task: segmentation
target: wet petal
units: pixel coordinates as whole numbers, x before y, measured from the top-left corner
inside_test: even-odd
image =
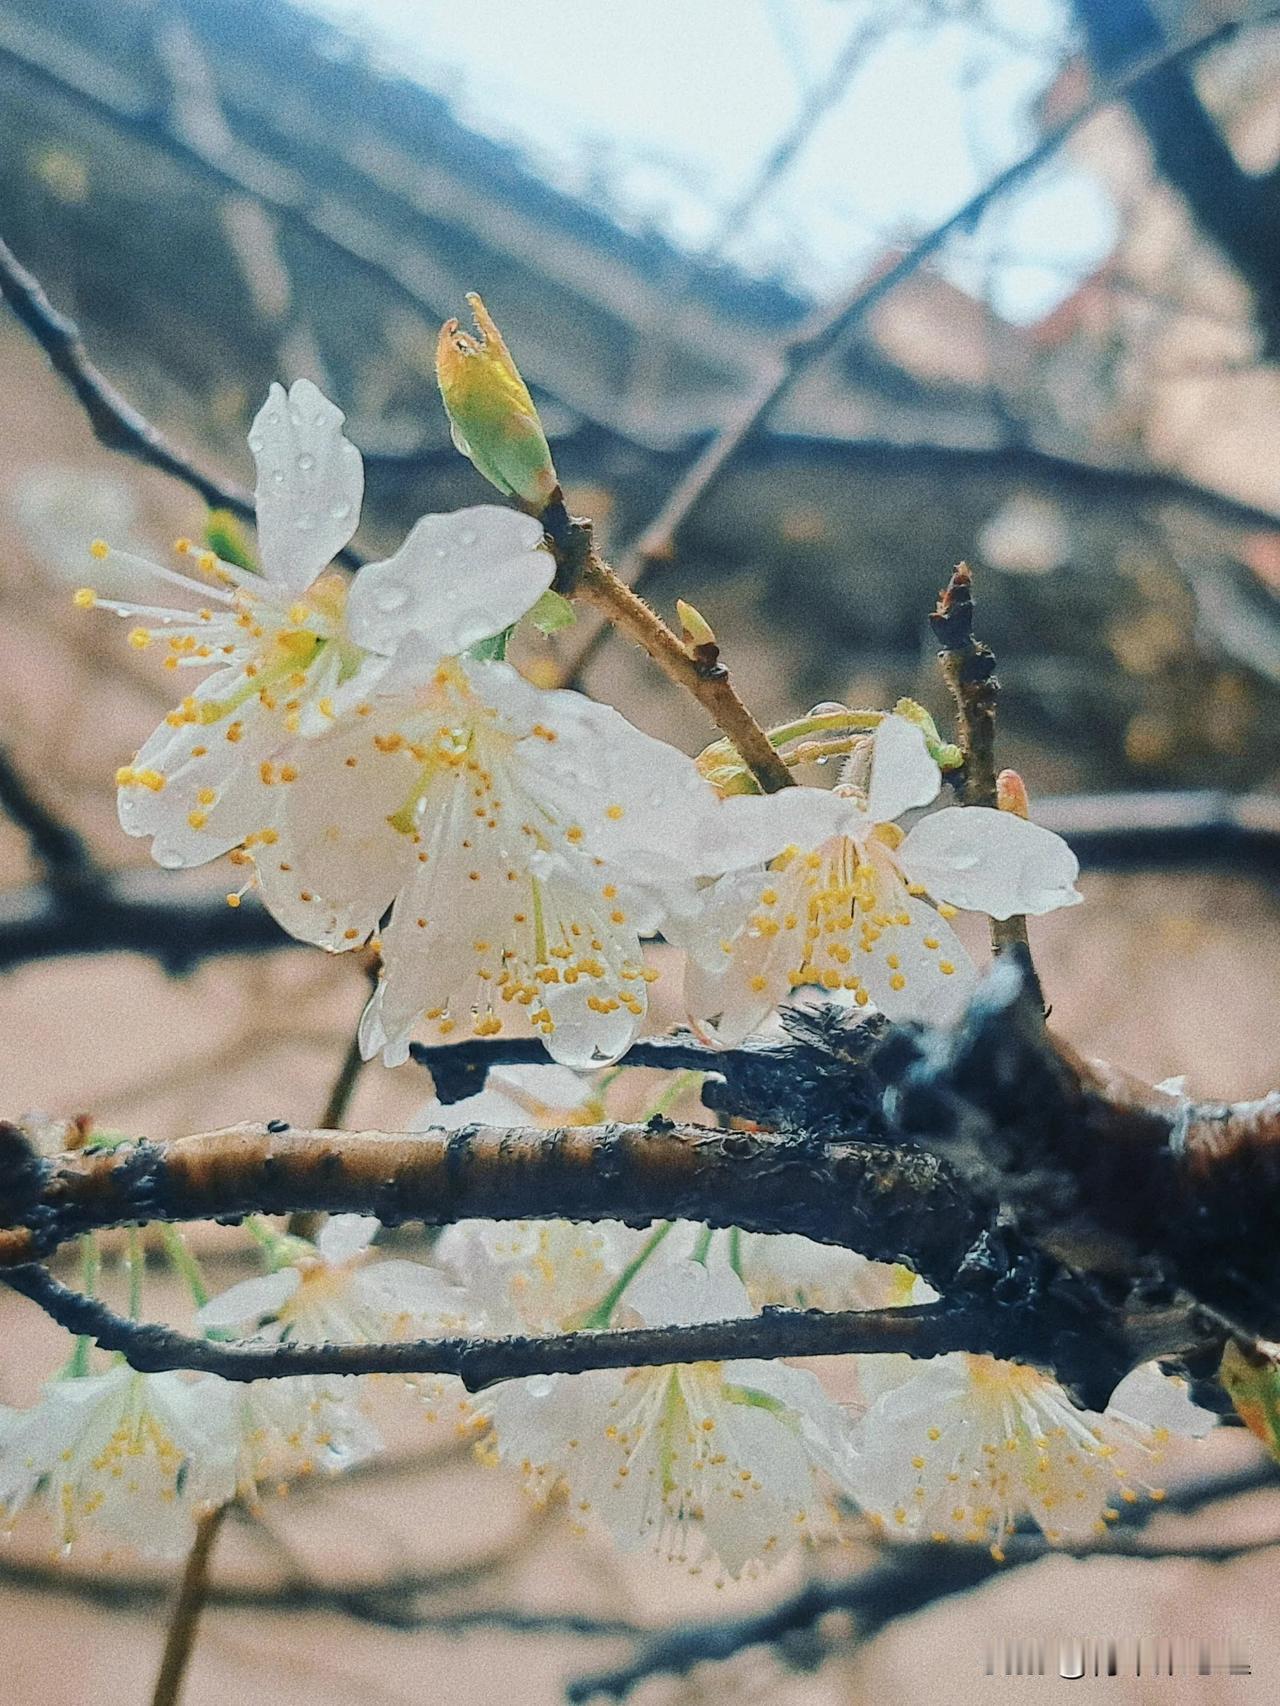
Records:
[[[913,827],[897,855],[909,881],[922,885],[935,899],[1002,920],[1016,914],[1038,915],[1080,902],[1081,897],[1074,887],[1079,868],[1074,854],[1060,836],[1013,814],[983,807],[950,807],[926,817]]]
[[[296,592],[304,591],[351,538],[358,524],[365,477],[360,452],[342,435],[343,414],[310,380],[299,379],[286,392],[274,383],[249,432],[249,443],[257,467],[256,506],[263,576]]]
[[[941,785],[941,770],[929,753],[922,729],[904,717],[894,715],[885,718],[875,732],[872,745],[871,771],[867,803],[868,818],[875,823],[892,822],[909,810],[932,803]]]
[[[410,635],[438,657],[460,654],[509,627],[527,613],[550,584],[555,572],[554,560],[542,546],[544,529],[535,519],[491,504],[419,519],[393,557],[361,569],[350,592],[347,608],[348,629],[358,645],[389,655]]]
[[[296,1293],[302,1277],[296,1268],[288,1267],[269,1274],[243,1281],[211,1299],[197,1312],[196,1323],[203,1329],[237,1327],[274,1314]]]

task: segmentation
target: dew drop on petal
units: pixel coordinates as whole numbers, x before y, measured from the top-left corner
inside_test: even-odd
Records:
[[[296,465],[299,471],[305,473],[310,472],[315,466],[315,459],[313,455],[307,452],[303,452],[298,455],[296,461]]]
[[[332,505],[330,511],[330,518],[336,521],[342,521],[350,517],[352,506],[348,503],[343,502]]]
[[[466,529],[461,532],[459,536],[460,543],[464,546],[471,546],[476,543],[478,535],[474,529]]]
[[[811,706],[807,716],[814,717],[843,713],[849,708],[842,703],[834,701],[824,701]]]
[[[302,512],[295,517],[295,527],[298,531],[305,532],[310,531],[315,525],[316,518],[313,512]]]

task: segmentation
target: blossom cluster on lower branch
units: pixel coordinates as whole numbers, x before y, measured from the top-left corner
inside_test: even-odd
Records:
[[[482,1458],[515,1472],[537,1499],[562,1498],[575,1523],[605,1529],[621,1548],[651,1547],[691,1568],[733,1577],[774,1561],[803,1540],[833,1533],[860,1511],[890,1535],[987,1544],[996,1552],[1019,1521],[1034,1520],[1052,1542],[1103,1530],[1127,1501],[1160,1496],[1158,1464],[1168,1432],[1201,1433],[1214,1419],[1189,1403],[1184,1386],[1148,1366],[1121,1384],[1105,1416],[1081,1412],[1051,1378],[1024,1366],[958,1353],[923,1362],[892,1355],[840,1359],[838,1400],[813,1370],[757,1359],[505,1380],[473,1397],[453,1378],[421,1378],[409,1384],[427,1419],[450,1419],[474,1438]],[[801,1238],[719,1230],[678,1220],[635,1229],[616,1223],[464,1221],[445,1230],[423,1261],[384,1257],[376,1247],[377,1221],[335,1214],[312,1242],[258,1226],[266,1271],[202,1302],[195,1319],[203,1331],[271,1343],[376,1343],[460,1333],[499,1336],[745,1318],[771,1305],[831,1309],[889,1307],[927,1301],[935,1294],[911,1272]],[[32,1410],[0,1412],[0,1505],[13,1519],[26,1504],[45,1505],[63,1546],[88,1533],[162,1555],[182,1550],[201,1511],[237,1498],[250,1501],[304,1473],[340,1470],[377,1450],[377,1377],[291,1377],[236,1386],[213,1375],[138,1374],[121,1362],[94,1374],[80,1351]],[[599,1118],[619,1079],[597,1084],[557,1066],[496,1071],[480,1096],[423,1112],[424,1125],[539,1117],[551,1124]]]

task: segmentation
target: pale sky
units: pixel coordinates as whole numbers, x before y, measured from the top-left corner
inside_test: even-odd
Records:
[[[1065,0],[985,0],[979,11],[998,26],[994,32],[937,14],[964,12],[965,0],[558,0],[327,0],[305,2],[365,40],[382,63],[446,96],[464,123],[519,148],[552,183],[603,206],[633,228],[656,227],[680,245],[703,250],[852,31],[871,18],[890,22],[784,178],[718,252],[747,271],[779,279],[806,296],[825,296],[851,283],[884,248],[945,217],[1035,140],[1026,107],[1052,75],[1066,37]],[[1064,160],[1003,203],[975,238],[961,239],[940,263],[956,282],[989,296],[996,309],[1013,320],[1033,321],[1049,311],[1110,251],[1117,231],[1114,210],[1096,181]]]

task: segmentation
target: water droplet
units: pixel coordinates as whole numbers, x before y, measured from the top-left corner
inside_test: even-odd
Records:
[[[469,528],[462,531],[459,535],[460,543],[464,546],[473,546],[477,541],[478,536],[475,530]]]
[[[401,585],[392,583],[374,588],[372,598],[376,608],[385,613],[391,613],[403,609],[411,599],[408,589]]]
[[[435,548],[434,555],[439,561],[444,559],[449,555],[448,548],[441,546]]]
[[[254,434],[250,436],[248,441],[250,450],[256,455],[264,449],[264,441],[261,435]]]
[[[348,503],[342,502],[331,505],[330,518],[336,521],[343,521],[351,515],[352,506]]]
[[[316,518],[313,512],[302,512],[295,517],[295,528],[301,532],[310,531],[315,525]]]
[[[285,478],[285,473],[281,468],[276,468],[271,471],[271,479],[277,485],[283,485]]]
[[[296,459],[296,466],[300,472],[306,473],[312,470],[315,466],[315,459],[313,455],[304,451],[298,455]]]
[[[170,869],[180,868],[183,863],[182,855],[174,849],[153,845],[153,857],[156,863],[163,868]]]
[[[807,715],[813,717],[831,715],[845,712],[849,708],[842,703],[834,701],[824,701],[813,705]]]

